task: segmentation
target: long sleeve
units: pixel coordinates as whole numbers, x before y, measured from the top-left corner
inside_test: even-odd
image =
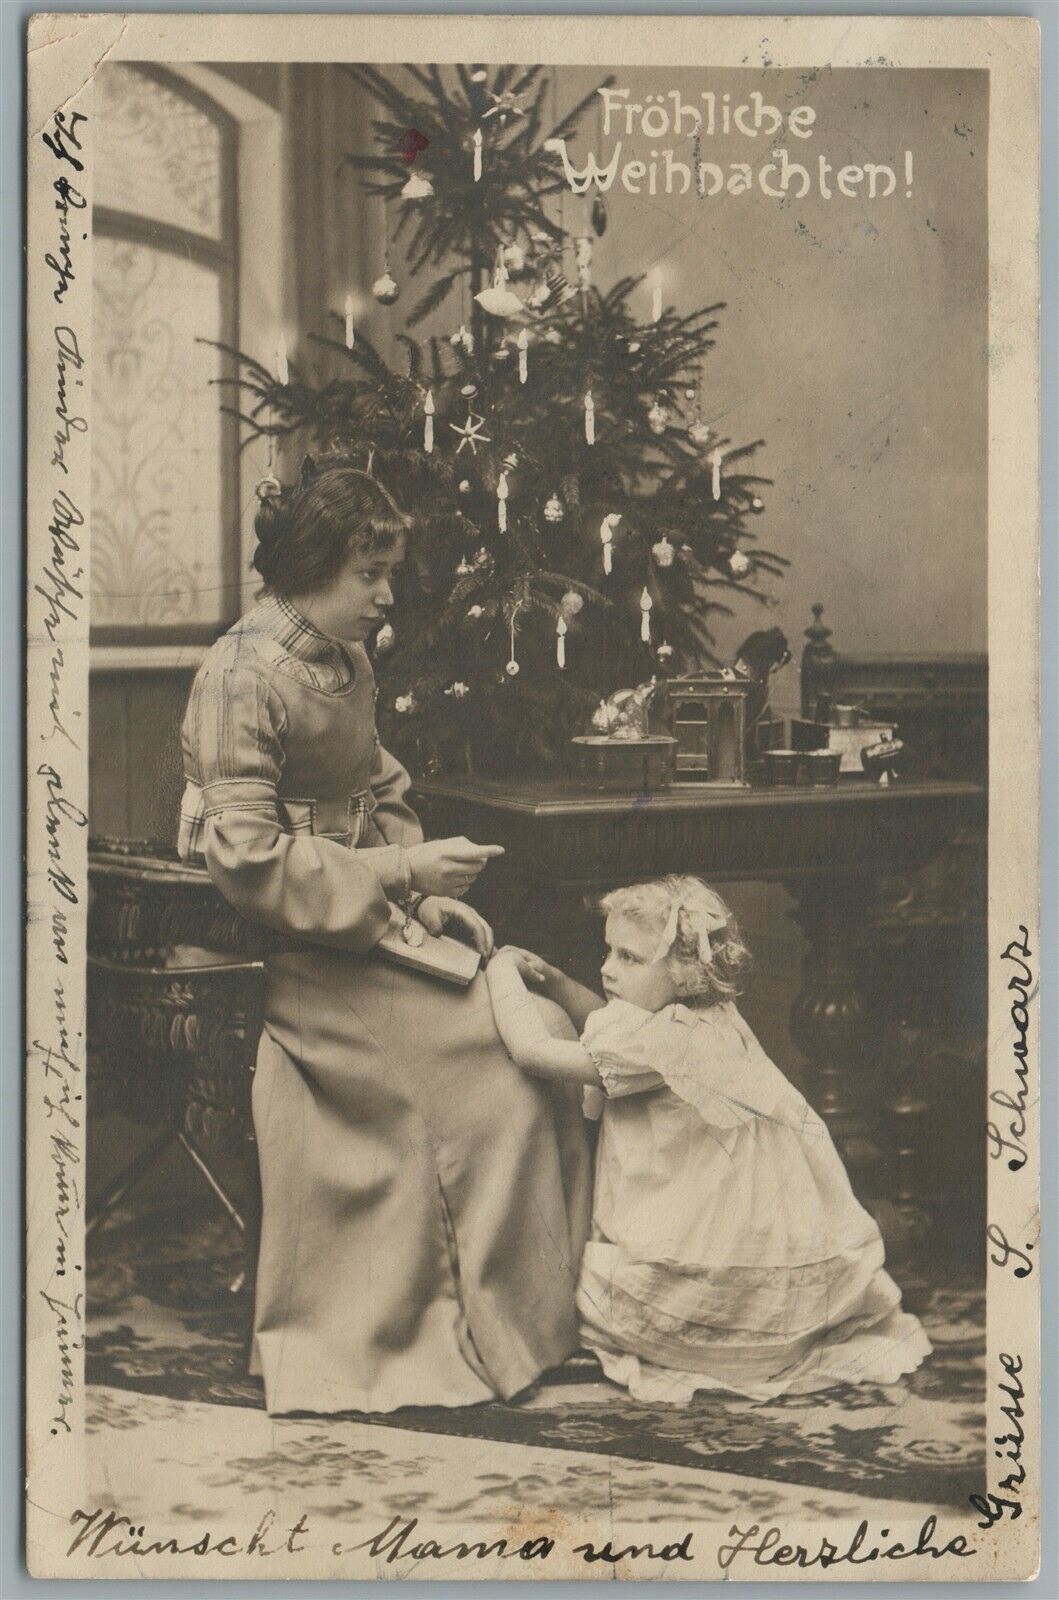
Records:
[[[373,821],[376,828],[388,844],[406,847],[422,842],[423,831],[417,816],[405,799],[412,783],[408,771],[380,743],[376,748],[370,781],[370,786],[375,803]]]
[[[357,853],[332,839],[284,832],[277,787],[283,771],[286,716],[282,700],[262,673],[241,666],[200,672],[189,705],[184,734],[203,794],[205,822],[203,850],[210,876],[228,901],[248,920],[320,943],[363,953],[372,948],[390,924],[387,890],[398,895],[408,883],[399,847]]]

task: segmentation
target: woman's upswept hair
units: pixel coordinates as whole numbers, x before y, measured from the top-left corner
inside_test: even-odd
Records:
[[[672,874],[665,878],[618,889],[600,899],[599,908],[604,915],[617,914],[658,935],[659,947],[655,959],[664,959],[681,998],[709,1005],[730,999],[741,992],[741,983],[751,963],[750,952],[744,944],[734,915],[718,894],[698,877]]]
[[[352,554],[368,556],[390,549],[412,524],[378,481],[343,457],[326,457],[317,464],[307,456],[298,483],[285,486],[270,478],[258,486],[259,506],[254,525],[258,543],[252,563],[272,592],[283,595],[325,588]]]

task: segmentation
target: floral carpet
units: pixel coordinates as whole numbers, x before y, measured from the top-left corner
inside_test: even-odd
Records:
[[[429,1435],[445,1435],[614,1457],[700,1471],[726,1473],[878,1498],[964,1507],[983,1482],[984,1296],[979,1286],[965,1282],[935,1289],[920,1313],[935,1351],[921,1369],[897,1385],[845,1387],[758,1404],[732,1396],[700,1395],[687,1407],[640,1404],[603,1379],[594,1359],[576,1357],[517,1403],[492,1403],[464,1409],[407,1408],[392,1414],[347,1419]],[[89,1266],[89,1336],[85,1373],[89,1384],[199,1405],[263,1408],[262,1384],[245,1371],[246,1296],[229,1288],[241,1266],[240,1246],[223,1220],[201,1217],[189,1227],[187,1212],[151,1228],[122,1216],[97,1233]]]

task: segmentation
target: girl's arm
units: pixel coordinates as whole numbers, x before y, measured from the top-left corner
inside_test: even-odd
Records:
[[[507,946],[499,953],[514,956],[521,977],[533,986],[533,990],[558,1004],[566,1013],[581,1034],[590,1013],[603,1007],[606,1003],[602,996],[578,983],[534,953],[516,946]]]
[[[600,1086],[601,1081],[591,1056],[578,1042],[556,1039],[550,1032],[534,1001],[534,996],[524,983],[514,956],[501,953],[490,962],[486,974],[497,1028],[514,1061],[527,1072],[567,1082]]]

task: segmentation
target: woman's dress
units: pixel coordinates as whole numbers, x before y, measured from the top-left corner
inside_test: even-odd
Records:
[[[732,1002],[701,1008],[676,1003],[654,1014],[619,1000],[589,1015],[581,1040],[600,1072],[604,1092],[591,1235],[585,1249],[578,1292],[583,1341],[596,1351],[607,1375],[643,1400],[685,1401],[696,1389],[723,1389],[764,1400],[785,1391],[808,1392],[844,1382],[893,1382],[919,1365],[931,1348],[916,1318],[901,1311],[899,1290],[884,1270],[884,1249],[877,1226],[853,1196],[843,1164],[823,1123],[767,1056]]]
[[[515,1394],[578,1347],[573,1291],[588,1218],[590,1178],[579,1108],[568,1093],[529,1080],[513,1065],[497,1035],[484,976],[464,990],[394,965],[372,951],[409,886],[402,849],[423,839],[418,820],[407,804],[408,773],[379,745],[374,724],[374,679],[362,645],[343,646],[319,632],[282,599],[268,597],[211,648],[195,680],[183,729],[187,785],[181,819],[181,854],[202,853],[214,883],[242,916],[273,931],[267,965],[266,1015],[251,1095],[264,1198],[251,1369],[263,1375],[269,1412],[389,1411],[408,1404],[457,1406]]]

